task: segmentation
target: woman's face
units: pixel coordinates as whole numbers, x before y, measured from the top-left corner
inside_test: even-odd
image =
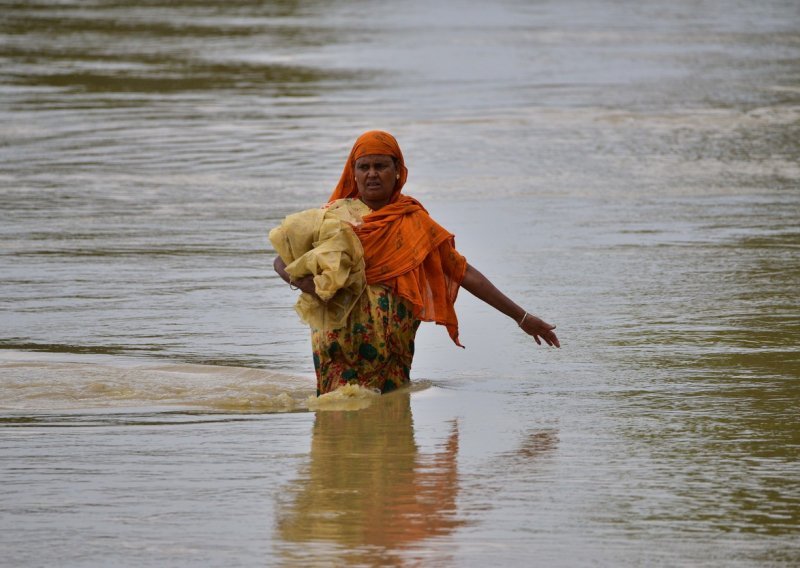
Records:
[[[355,177],[359,196],[364,203],[374,210],[379,209],[388,203],[392,196],[397,179],[397,170],[393,158],[388,155],[367,155],[357,159],[355,163]]]

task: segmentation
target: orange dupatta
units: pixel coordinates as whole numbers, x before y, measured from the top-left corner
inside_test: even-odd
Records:
[[[353,146],[340,179],[329,200],[358,197],[354,167],[356,160],[362,156],[378,154],[394,157],[399,177],[389,204],[365,216],[362,224],[354,229],[364,248],[367,284],[385,284],[412,305],[412,314],[418,319],[445,325],[452,340],[458,345],[458,323],[454,305],[466,268],[466,259],[455,250],[454,236],[436,223],[418,201],[400,193],[408,174],[398,143],[392,135],[381,131],[370,131],[361,135]]]

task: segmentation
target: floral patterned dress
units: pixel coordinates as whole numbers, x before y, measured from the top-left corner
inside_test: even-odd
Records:
[[[407,384],[410,379],[410,370],[414,352],[414,338],[420,322],[412,316],[410,305],[383,285],[368,285],[358,303],[353,309],[344,327],[331,331],[312,329],[312,345],[314,365],[317,378],[317,395],[323,394],[349,383],[356,383],[385,393]]]

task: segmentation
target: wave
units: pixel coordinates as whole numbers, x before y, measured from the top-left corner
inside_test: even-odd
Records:
[[[320,397],[316,397],[316,386],[314,378],[249,367],[165,362],[145,364],[139,358],[114,356],[87,357],[65,353],[5,351],[0,353],[0,412],[7,415],[3,421],[16,420],[8,415],[84,411],[123,411],[130,410],[154,412],[272,413],[314,411],[351,411],[364,409],[380,398],[380,394],[370,389],[349,385]],[[410,390],[418,391],[430,387],[429,381],[416,381]]]
[[[309,397],[315,398],[315,383],[313,378],[254,368],[210,365],[165,363],[143,364],[138,360],[108,356],[109,361],[87,361],[77,356],[67,360],[44,353],[4,352],[0,361],[0,412],[43,412],[97,409],[144,408],[154,410],[174,410],[178,409],[235,412],[286,412],[307,410]]]

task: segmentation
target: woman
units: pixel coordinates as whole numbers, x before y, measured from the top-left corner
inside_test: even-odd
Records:
[[[312,342],[318,395],[329,392],[345,384],[354,383],[388,392],[408,383],[414,350],[414,336],[421,321],[432,321],[445,326],[454,342],[458,345],[458,326],[454,305],[459,288],[463,288],[512,319],[539,344],[543,341],[551,346],[560,346],[552,325],[529,313],[507,297],[455,250],[454,236],[435,223],[418,201],[401,193],[408,174],[399,146],[392,135],[381,131],[368,131],[358,138],[351,151],[340,179],[326,207],[345,212],[363,249],[366,286],[342,325],[336,329],[312,329]],[[275,271],[289,284],[316,298],[318,290],[312,274],[292,281],[286,263],[279,255],[274,262]]]

